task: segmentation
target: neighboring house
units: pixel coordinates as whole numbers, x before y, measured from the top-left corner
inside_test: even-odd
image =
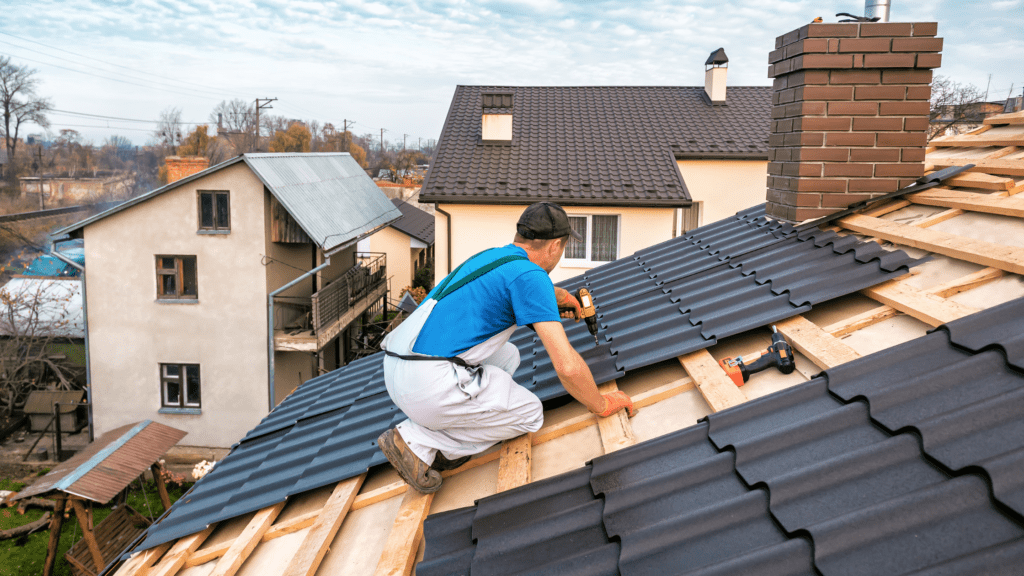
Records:
[[[97,435],[131,422],[149,419],[187,430],[189,446],[229,447],[301,382],[345,363],[351,333],[362,315],[386,302],[385,257],[362,257],[356,253],[356,242],[402,216],[347,153],[326,154],[245,154],[184,178],[59,231],[84,240],[92,401]],[[268,307],[273,313],[273,335],[269,334]]]
[[[727,58],[720,49],[708,59],[705,87],[507,87],[457,86],[430,170],[420,195],[420,202],[436,202],[437,243],[436,276],[441,277],[481,248],[511,243],[519,213],[532,202],[547,200],[562,205],[586,240],[571,243],[551,278],[559,280],[581,274],[591,267],[626,256],[705,223],[718,220],[764,200],[772,87],[725,87]]]
[[[435,223],[433,215],[420,209],[409,203],[393,198],[392,202],[401,212],[403,216],[365,240],[360,241],[358,251],[370,253],[383,253],[387,255],[388,273],[392,297],[395,301],[400,298],[402,288],[412,286],[414,276],[418,270],[434,257],[434,231]]]

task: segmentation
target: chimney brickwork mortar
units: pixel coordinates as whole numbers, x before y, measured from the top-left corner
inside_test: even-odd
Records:
[[[209,158],[198,156],[170,156],[165,158],[165,163],[167,167],[168,179],[168,183],[171,183],[205,170],[209,167]]]
[[[844,23],[840,24],[810,24],[779,37],[769,57],[769,77],[775,78],[768,168],[767,213],[774,218],[795,222],[827,215],[857,202],[905,187],[923,175],[932,70],[940,65],[942,38],[936,38],[937,23]]]

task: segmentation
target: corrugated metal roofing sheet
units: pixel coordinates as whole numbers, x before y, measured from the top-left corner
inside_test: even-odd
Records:
[[[489,525],[488,539],[503,542],[503,559],[533,557],[532,543],[561,538],[565,525],[584,524],[593,534],[603,528],[607,539],[577,539],[544,549],[530,573],[560,575],[567,571],[544,562],[569,555],[582,560],[573,566],[573,574],[607,574],[607,560],[600,555],[615,541],[621,546],[615,574],[698,574],[861,575],[1020,574],[1024,554],[1024,376],[1015,366],[1024,329],[1024,298],[948,324],[919,339],[837,367],[808,382],[707,417],[697,425],[593,460],[583,469],[480,500],[475,506],[429,517],[425,524],[426,552],[416,574],[516,574],[519,564],[491,562],[479,571],[477,557],[487,553],[484,540],[477,537],[477,523]],[[582,505],[602,506],[601,519],[578,522]],[[496,524],[491,509],[507,508]],[[590,495],[580,489],[589,478]]]
[[[865,247],[824,233],[797,238],[794,228],[766,221],[762,206],[593,270],[562,284],[568,287],[587,285],[594,297],[600,319],[602,343],[596,347],[584,323],[566,323],[567,336],[588,363],[598,383],[609,381],[631,370],[713,345],[718,339],[795,315],[824,299],[852,292],[906,272],[916,262],[902,252],[888,253],[874,245]],[[386,460],[374,445],[377,435],[405,418],[388,397],[384,383],[380,353],[304,383],[257,426],[236,447],[161,523],[151,528],[143,547],[154,546],[206,528],[208,524],[268,506],[286,497],[357,475]],[[519,349],[522,361],[514,379],[546,402],[566,394],[541,343],[530,330],[521,327],[510,339]],[[802,267],[802,276],[791,275],[770,265],[794,251],[821,269]],[[673,267],[675,259],[685,260],[690,266]],[[765,253],[749,252],[760,247]]]
[[[140,423],[127,425],[106,433],[70,459],[58,465],[28,488],[18,493],[13,499],[20,499],[55,491],[60,491],[75,495],[103,504],[107,503],[130,483],[164,455],[166,451],[187,434],[183,431],[147,420]]]
[[[400,218],[401,214],[348,153],[304,153],[300,154],[244,154],[245,161],[313,241],[327,251]]]

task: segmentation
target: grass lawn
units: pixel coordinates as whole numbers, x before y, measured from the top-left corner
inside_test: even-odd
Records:
[[[49,537],[49,529],[43,529],[30,535],[22,546],[18,545],[19,538],[0,541],[0,576],[36,576],[42,573]],[[65,519],[61,533],[58,555],[53,574],[57,576],[72,576],[71,568],[64,558],[64,553],[76,542],[82,538],[82,531],[73,512],[68,505],[69,516]],[[164,512],[154,482],[144,482],[145,493],[140,492],[137,481],[129,490],[128,505],[149,518],[151,511],[154,519]],[[18,513],[16,507],[0,508],[0,531],[30,523],[42,517],[46,511],[33,508],[28,509],[23,515]],[[173,504],[190,486],[168,486],[169,497]],[[109,507],[94,506],[94,523],[98,524],[111,512]],[[0,478],[0,490],[21,490],[25,485]]]

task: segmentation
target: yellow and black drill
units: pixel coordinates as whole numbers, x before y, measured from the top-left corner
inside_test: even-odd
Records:
[[[582,317],[586,324],[589,331],[594,338],[595,342],[595,346],[599,345],[597,317],[593,299],[591,295],[587,289],[580,287],[575,295],[580,304],[582,312]],[[572,307],[559,307],[559,312],[574,311]]]

